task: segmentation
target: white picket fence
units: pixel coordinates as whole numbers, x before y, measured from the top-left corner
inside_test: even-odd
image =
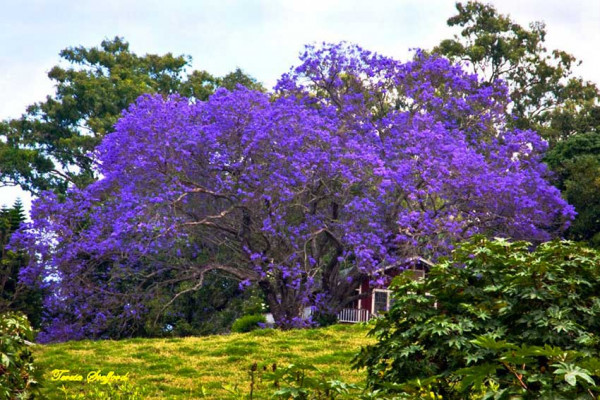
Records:
[[[362,309],[353,309],[347,308],[341,310],[337,315],[338,322],[347,323],[353,323],[366,322],[374,317],[368,310]],[[267,327],[273,327],[275,323],[274,319],[271,313],[265,314]],[[303,318],[308,319],[312,313],[311,308],[306,308],[303,313]]]
[[[340,311],[337,316],[338,322],[353,323],[365,322],[369,321],[372,317],[371,313],[365,309],[353,309],[347,308]]]

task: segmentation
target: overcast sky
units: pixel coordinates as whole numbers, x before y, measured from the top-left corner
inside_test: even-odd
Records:
[[[401,59],[408,59],[410,47],[430,48],[456,32],[446,26],[446,20],[455,13],[454,0],[338,0],[190,0],[186,1],[172,0],[52,0],[0,0],[0,119],[18,117],[29,104],[42,100],[54,90],[45,73],[59,62],[58,54],[61,49],[72,46],[98,46],[103,39],[122,35],[136,54],[173,52],[193,56],[193,69],[204,69],[215,75],[223,75],[239,67],[269,87],[294,64],[305,43],[346,40],[378,52]],[[557,48],[568,51],[584,62],[576,72],[586,79],[600,84],[600,0],[490,0],[502,14],[508,14],[517,22],[525,26],[532,21],[544,21],[548,27],[547,44],[550,49]],[[2,188],[0,192],[0,204],[12,204],[18,195],[29,205],[29,196],[14,188]]]

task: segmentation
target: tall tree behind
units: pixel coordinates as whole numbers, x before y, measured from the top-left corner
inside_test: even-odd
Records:
[[[493,6],[471,1],[465,4],[456,3],[458,14],[448,19],[448,26],[462,28],[459,35],[455,35],[453,39],[444,40],[433,50],[454,60],[464,62],[483,78],[485,84],[500,78],[506,82],[513,102],[511,112],[516,119],[508,119],[515,128],[536,130],[553,145],[560,140],[579,132],[600,132],[600,108],[598,104],[599,92],[595,84],[573,76],[573,67],[579,64],[575,57],[565,51],[559,50],[548,51],[545,46],[546,32],[545,24],[539,22],[531,23],[528,28],[523,27],[511,20],[508,16],[499,14]]]
[[[591,247],[600,248],[600,133],[582,133],[573,136],[559,143],[547,153],[545,160],[556,175],[556,183],[566,200],[575,207],[578,214],[575,220],[567,232],[567,236],[571,239],[581,241],[586,241]]]
[[[0,313],[7,311],[20,311],[26,314],[31,322],[35,327],[39,327],[41,319],[42,299],[42,290],[39,288],[33,289],[19,283],[19,273],[22,267],[27,264],[27,256],[24,252],[11,250],[7,248],[12,235],[19,227],[21,223],[25,221],[26,217],[23,205],[18,199],[11,208],[4,206],[0,210]]]
[[[528,28],[522,27],[507,16],[498,13],[493,6],[471,1],[465,4],[456,3],[458,14],[447,20],[449,26],[462,28],[460,34],[441,42],[434,51],[466,64],[482,77],[484,86],[499,78],[506,82],[513,102],[509,110],[513,117],[506,120],[515,128],[536,130],[549,142],[550,150],[545,160],[555,174],[554,183],[562,192],[564,198],[574,205],[578,214],[566,235],[569,239],[586,241],[590,246],[600,247],[600,184],[597,178],[600,156],[598,144],[600,140],[600,94],[596,85],[574,76],[573,68],[580,63],[572,55],[560,50],[548,52],[545,46],[546,30],[542,22],[531,23]]]
[[[5,121],[0,124],[0,185],[20,185],[23,189],[36,193],[41,190],[52,189],[63,193],[70,184],[84,186],[95,180],[92,168],[93,161],[89,154],[105,134],[111,131],[121,112],[139,96],[144,93],[179,94],[199,100],[206,100],[222,82],[235,85],[236,80],[243,85],[261,85],[239,69],[223,78],[217,78],[205,71],[193,71],[188,74],[191,58],[187,56],[174,56],[170,53],[163,55],[148,54],[139,56],[130,51],[128,43],[122,38],[102,41],[101,47],[78,47],[68,48],[60,52],[60,57],[70,65],[66,68],[55,66],[47,75],[56,83],[56,92],[44,101],[29,106],[21,118]]]

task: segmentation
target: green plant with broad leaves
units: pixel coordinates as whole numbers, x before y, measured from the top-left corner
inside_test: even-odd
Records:
[[[339,380],[332,379],[325,374],[318,368],[310,364],[292,364],[284,368],[280,368],[271,373],[265,374],[264,379],[272,382],[276,389],[272,397],[278,399],[326,400],[331,400],[345,398],[358,398],[362,390],[358,385],[346,383]]]
[[[596,387],[600,379],[600,338],[600,253],[569,241],[552,241],[535,247],[530,243],[476,237],[456,248],[448,259],[439,261],[424,281],[415,281],[401,275],[394,281],[395,302],[389,313],[377,322],[371,332],[379,340],[376,344],[363,348],[354,361],[354,367],[367,367],[367,388],[401,396],[417,396],[427,389],[444,399],[596,399],[600,390]]]
[[[283,368],[276,369],[261,376],[261,380],[275,388],[271,398],[282,400],[296,399],[301,400],[339,400],[343,399],[380,400],[402,400],[406,399],[441,400],[440,396],[431,391],[431,386],[421,385],[419,389],[409,394],[405,393],[393,394],[380,389],[370,390],[361,385],[348,383],[337,379],[333,379],[331,375],[325,373],[320,369],[311,364],[305,363],[296,363]]]
[[[33,362],[33,357],[30,348],[34,333],[28,320],[23,314],[11,312],[0,314],[0,399],[33,399],[39,396],[39,389],[41,372]]]

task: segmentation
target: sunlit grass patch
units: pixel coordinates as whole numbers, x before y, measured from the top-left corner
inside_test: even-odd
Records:
[[[359,384],[363,379],[363,372],[351,370],[350,361],[361,346],[372,343],[373,339],[366,337],[367,327],[355,325],[335,325],[328,328],[284,331],[268,329],[241,334],[165,339],[136,339],[117,341],[84,341],[40,346],[36,346],[35,357],[45,371],[46,382],[44,392],[51,399],[65,398],[59,391],[61,384],[74,391],[85,390],[86,386],[100,383],[59,382],[51,380],[51,370],[64,369],[83,376],[84,380],[89,372],[100,370],[103,375],[112,372],[120,376],[129,373],[129,382],[141,388],[148,399],[195,399],[199,398],[218,399],[235,399],[235,395],[223,389],[223,385],[236,386],[243,394],[249,391],[249,368],[254,362],[258,363],[259,372],[271,369],[273,364],[284,366],[293,363],[306,363],[315,365],[333,378]],[[273,390],[258,380],[254,398],[267,398]]]

